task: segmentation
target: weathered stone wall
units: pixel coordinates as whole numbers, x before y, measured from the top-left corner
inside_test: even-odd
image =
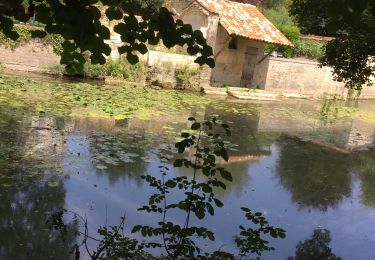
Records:
[[[202,8],[195,4],[196,5],[193,5],[178,18],[183,19],[184,23],[189,24],[192,26],[193,30],[198,30],[202,31],[203,35],[206,36],[208,25],[208,16]]]
[[[46,71],[48,68],[59,64],[60,57],[54,53],[52,47],[39,42],[35,40],[24,44],[14,49],[6,46],[0,46],[0,63],[4,64],[8,68],[17,70],[30,71]]]
[[[190,4],[191,4],[193,0],[170,0],[170,4],[171,8],[172,8],[177,12],[179,13],[180,12]]]
[[[175,74],[175,69],[180,66],[199,67],[194,61],[196,57],[193,56],[185,55],[155,51],[149,51],[147,57],[147,65],[149,69],[147,80],[149,84],[164,87],[175,88],[177,85]]]
[[[147,65],[150,66],[157,66],[169,68],[174,68],[180,65],[183,65],[188,64],[191,66],[199,66],[193,61],[197,58],[194,56],[184,55],[180,54],[170,53],[155,51],[150,51],[148,52],[147,61]]]
[[[339,82],[333,80],[332,72],[332,68],[328,67],[321,67],[320,69],[318,62],[305,60],[268,57],[258,65],[258,69],[256,75],[257,84],[258,88],[277,93],[297,93],[314,97],[322,97],[325,93],[338,94],[346,96],[348,92],[343,83]],[[361,94],[361,98],[375,98],[375,86],[364,86]]]

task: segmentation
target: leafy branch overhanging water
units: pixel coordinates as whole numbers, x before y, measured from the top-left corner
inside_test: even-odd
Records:
[[[194,217],[200,221],[209,215],[214,216],[216,209],[224,206],[223,202],[216,197],[215,190],[220,189],[226,189],[226,185],[218,177],[232,182],[232,174],[215,163],[220,158],[228,162],[227,144],[220,133],[224,132],[228,137],[231,133],[228,125],[212,117],[208,120],[198,122],[195,118],[190,117],[191,126],[189,131],[182,132],[180,140],[175,144],[179,154],[189,151],[190,157],[183,157],[174,155],[168,150],[161,151],[161,162],[159,166],[160,178],[149,175],[142,176],[150,187],[156,189],[155,193],[150,196],[147,204],[137,210],[153,215],[158,214],[160,220],[155,226],[137,225],[131,229],[131,233],[139,233],[143,239],[135,239],[133,234],[125,234],[125,217],[121,217],[121,222],[118,226],[100,227],[97,232],[100,238],[89,235],[87,219],[73,212],[65,210],[52,214],[48,221],[52,229],[60,231],[63,236],[69,232],[64,221],[64,215],[72,213],[75,219],[83,222],[83,231],[78,231],[83,238],[81,243],[74,246],[73,251],[76,259],[80,259],[80,247],[83,246],[87,253],[93,259],[243,259],[255,255],[260,256],[262,252],[275,250],[264,237],[268,235],[274,238],[285,238],[285,230],[271,226],[261,212],[252,212],[249,208],[241,207],[247,220],[252,224],[248,227],[239,226],[239,233],[234,239],[237,249],[237,253],[227,252],[220,249],[210,252],[204,251],[200,246],[204,240],[215,241],[215,234],[204,226],[193,226],[190,220]],[[175,177],[168,177],[170,158],[174,158],[173,167],[186,167],[193,171],[192,177],[183,176]],[[174,211],[185,216],[182,222],[172,220],[170,216]],[[156,255],[151,254],[149,248],[161,249],[163,253]],[[89,248],[89,242],[97,243],[95,251]],[[197,178],[201,173],[205,178]],[[182,199],[175,199],[182,195]]]

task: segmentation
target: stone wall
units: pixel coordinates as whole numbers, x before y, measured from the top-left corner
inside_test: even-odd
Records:
[[[155,51],[149,51],[147,57],[148,74],[147,77],[148,84],[157,86],[170,88],[174,88],[178,85],[176,81],[175,72],[176,68],[184,66],[193,67],[198,67],[198,64],[194,63],[194,61],[197,58],[193,56],[170,53]]]
[[[258,70],[256,74],[256,85],[258,88],[277,93],[296,93],[314,97],[322,97],[325,93],[338,94],[346,96],[348,92],[343,83],[339,82],[333,80],[332,72],[332,68],[328,67],[319,67],[317,62],[308,60],[268,57],[258,65]],[[375,98],[375,87],[364,86],[361,94],[361,98]]]
[[[59,64],[60,57],[54,53],[52,47],[44,44],[35,40],[24,44],[14,49],[6,46],[0,46],[0,63],[4,64],[7,68],[16,70],[31,71],[46,71],[48,68]]]
[[[155,66],[168,68],[172,68],[172,69],[180,65],[185,65],[187,64],[191,66],[199,66],[193,61],[197,58],[194,56],[185,55],[179,54],[162,52],[158,51],[149,51],[147,57],[147,65],[150,66]]]

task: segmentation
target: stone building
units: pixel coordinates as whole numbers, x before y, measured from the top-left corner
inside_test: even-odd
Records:
[[[257,87],[264,85],[262,77],[263,73],[257,73],[260,64],[264,59],[264,44],[269,43],[286,46],[294,46],[254,5],[233,2],[228,0],[173,0],[172,5],[177,17],[186,23],[191,24],[194,30],[200,30],[206,38],[208,43],[213,49],[216,66],[213,70],[205,68],[203,75],[203,82],[213,85],[218,85],[229,84],[234,86]]]

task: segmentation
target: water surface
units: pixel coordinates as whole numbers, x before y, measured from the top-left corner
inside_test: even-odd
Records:
[[[177,105],[170,114],[157,114],[147,118],[134,116],[126,118],[77,116],[31,111],[6,101],[0,108],[0,259],[70,259],[71,246],[81,239],[72,235],[62,240],[58,233],[49,231],[46,222],[48,214],[65,208],[87,217],[90,228],[94,234],[98,226],[118,224],[122,215],[126,215],[128,228],[138,224],[152,224],[159,221],[137,210],[153,191],[143,182],[141,175],[148,174],[159,176],[159,152],[174,144],[180,131],[188,128],[187,118],[192,115],[202,120],[214,114],[224,121],[229,122],[232,132],[231,142],[238,145],[231,149],[229,162],[223,165],[232,173],[234,181],[227,184],[228,188],[218,194],[226,206],[217,210],[215,216],[204,219],[204,224],[216,233],[215,243],[201,246],[207,250],[222,249],[236,252],[232,237],[238,233],[238,225],[246,223],[239,207],[245,206],[265,214],[270,223],[287,230],[287,238],[278,240],[269,240],[276,250],[263,255],[263,259],[306,259],[309,250],[320,254],[320,258],[339,257],[343,259],[373,259],[375,254],[375,152],[372,147],[375,125],[367,118],[325,116],[321,114],[321,103],[314,101],[293,101],[253,103],[214,99],[210,102],[187,106]],[[371,102],[354,103],[354,108],[363,111],[374,111],[375,103]],[[171,167],[171,175],[192,175],[188,170]],[[69,229],[79,229],[79,223],[69,222]],[[346,112],[353,108],[353,104],[347,105]],[[173,216],[178,221],[181,216]]]

